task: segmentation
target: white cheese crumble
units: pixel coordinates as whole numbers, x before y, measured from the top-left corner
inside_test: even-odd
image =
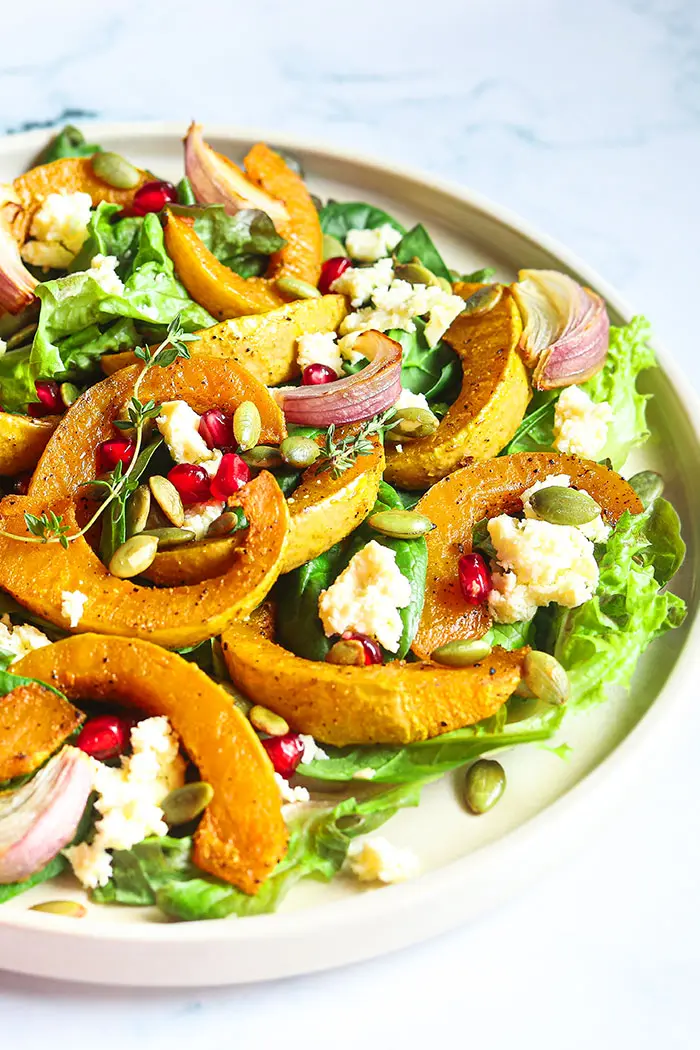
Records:
[[[214,501],[195,503],[185,508],[183,528],[193,531],[197,540],[201,539],[206,535],[211,524],[220,517],[226,505],[224,502]]]
[[[549,487],[571,487],[571,478],[567,475],[552,475],[540,481],[536,482],[522,493],[523,510],[525,517],[530,519],[537,518],[537,514],[531,504],[531,497],[539,490]],[[582,534],[594,542],[599,543],[606,542],[612,529],[604,523],[600,514],[595,519],[577,527]]]
[[[76,591],[61,591],[61,615],[68,621],[70,629],[78,626],[83,615],[85,605],[88,599],[87,595],[77,589]]]
[[[308,734],[299,734],[303,745],[303,751],[301,759],[301,765],[308,764],[314,761],[328,760],[329,756],[317,743],[312,735]]]
[[[26,624],[13,626],[8,616],[4,616],[0,624],[0,650],[13,654],[16,661],[34,650],[51,644],[50,639],[41,631],[32,625]]]
[[[96,281],[99,286],[109,295],[122,296],[124,292],[124,285],[116,272],[118,261],[117,257],[98,254],[93,257],[90,267],[84,272]]]
[[[300,786],[296,787],[292,787],[286,779],[278,773],[274,773],[274,778],[279,790],[283,802],[288,803],[298,803],[310,801],[310,792],[305,788]]]
[[[336,332],[318,332],[305,334],[299,337],[297,341],[297,355],[298,365],[301,370],[312,364],[322,364],[332,369],[338,375],[342,374],[343,357],[336,343]]]
[[[345,247],[353,260],[364,263],[373,263],[391,254],[402,238],[402,234],[390,224],[386,223],[379,227],[372,229],[352,229],[348,231],[345,240]]]
[[[112,872],[111,850],[127,850],[151,835],[161,836],[168,834],[168,827],[163,818],[161,804],[168,793],[184,783],[185,762],[179,752],[179,740],[166,717],[159,716],[142,720],[131,729],[132,755],[122,758],[120,768],[111,767],[92,759],[93,787],[98,795],[95,806],[101,816],[95,825],[93,842],[67,848],[64,852],[82,885],[89,888],[106,885]]]
[[[49,193],[33,217],[30,228],[30,239],[23,247],[21,253],[25,261],[36,266],[62,269],[68,267],[82,247],[88,235],[87,229],[92,205],[90,194],[81,192],[69,193]]]
[[[417,408],[429,409],[429,405],[425,395],[420,393],[416,394],[403,387],[401,393],[394,405],[394,409]]]
[[[369,767],[365,767],[356,771],[353,775],[352,779],[357,780],[371,781],[371,780],[375,779],[377,773],[376,769]]]
[[[7,342],[0,338],[0,356],[4,355],[7,349]]]
[[[396,564],[396,552],[372,540],[354,555],[347,566],[330,587],[320,593],[318,605],[319,613],[326,635],[341,634],[347,630],[353,630],[375,639],[389,651],[394,652],[398,649],[403,628],[399,610],[409,604],[411,599],[411,585]]]
[[[200,416],[183,400],[163,402],[156,423],[167,445],[171,456],[176,463],[188,463],[205,465],[206,462],[217,458],[213,450],[210,450],[199,431]],[[218,458],[219,462],[221,458],[220,452]]]
[[[349,267],[332,284],[331,291],[346,295],[350,298],[352,307],[359,307],[369,301],[377,290],[388,288],[393,278],[393,270],[392,259],[381,259],[373,266],[359,268]]]
[[[418,858],[413,851],[397,847],[381,836],[354,840],[348,848],[347,861],[349,869],[359,881],[370,882],[395,883],[405,881],[418,875],[420,870]]]
[[[578,455],[583,458],[597,460],[603,452],[607,439],[609,425],[612,420],[612,409],[608,402],[595,403],[581,387],[569,386],[564,389],[560,395],[555,407],[554,428],[554,446],[559,452]]]

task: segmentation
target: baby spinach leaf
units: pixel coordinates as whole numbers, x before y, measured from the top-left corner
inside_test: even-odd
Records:
[[[343,549],[341,544],[336,544],[323,554],[281,577],[276,586],[280,614],[278,619],[277,636],[280,644],[297,655],[312,660],[324,660],[331,644],[324,631],[318,613],[318,601],[321,591],[327,589],[338,574]]]
[[[549,391],[536,393],[530,402],[527,412],[511,440],[499,454],[504,455],[519,452],[529,452],[547,450],[552,448],[554,439],[553,432],[555,404],[559,396],[560,390]]]
[[[405,234],[395,249],[394,254],[397,261],[401,263],[410,263],[415,257],[435,275],[451,282],[451,275],[449,270],[432,240],[428,232],[422,224],[418,224]]]
[[[384,211],[366,203],[358,202],[344,202],[330,201],[320,210],[319,217],[323,232],[337,238],[344,244],[348,231],[358,229],[374,229],[386,224],[391,225],[402,234],[406,231],[401,224]]]
[[[83,134],[79,129],[72,125],[66,125],[61,131],[56,134],[37,157],[34,166],[46,164],[59,159],[74,157],[87,157],[102,151],[102,147],[96,144],[87,143]]]
[[[441,341],[433,348],[429,347],[424,334],[425,322],[420,319],[414,319],[415,331],[411,333],[396,329],[390,330],[387,334],[403,346],[403,359],[401,377],[402,386],[415,393],[423,393],[429,402],[442,402],[453,403],[459,394],[462,378],[462,368],[458,357],[448,345]]]

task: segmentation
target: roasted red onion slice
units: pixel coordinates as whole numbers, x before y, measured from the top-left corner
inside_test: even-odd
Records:
[[[322,385],[306,385],[285,392],[281,406],[288,422],[319,426],[340,425],[369,419],[395,404],[401,394],[401,374],[402,348],[398,343],[378,331],[371,330],[361,334],[352,348],[369,359],[370,364],[354,375]]]
[[[0,221],[0,309],[8,311],[13,314],[17,314],[34,300],[34,288],[38,282],[25,267],[22,261],[17,243],[8,229]]]
[[[532,382],[537,389],[551,389],[584,382],[602,368],[607,353],[609,337],[609,322],[604,302],[598,295],[580,285],[565,274],[547,270],[521,270],[518,283],[510,286],[523,318],[521,349],[525,361],[533,370]]]

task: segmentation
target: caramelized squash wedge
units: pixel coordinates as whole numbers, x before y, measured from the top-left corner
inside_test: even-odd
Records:
[[[62,690],[72,701],[105,701],[131,706],[148,715],[167,716],[203,779],[211,784],[215,792],[194,836],[194,859],[198,867],[253,894],[286,852],[287,833],[281,813],[280,794],[274,779],[272,766],[250,723],[235,706],[230,695],[193,664],[159,646],[131,638],[85,634],[66,639],[28,654],[12,668],[19,674],[39,678]]]
[[[36,419],[26,416],[0,412],[0,476],[12,476],[22,472],[33,470],[60,420],[60,416],[52,416]]]
[[[256,314],[232,318],[197,333],[197,338],[187,344],[191,356],[205,355],[220,357],[243,366],[265,385],[270,386],[288,382],[299,374],[297,362],[297,340],[302,334],[335,331],[347,313],[346,298],[338,295],[328,295],[323,297],[295,301],[262,314]],[[108,375],[137,361],[132,351],[105,355],[101,360],[102,369]]]
[[[463,371],[462,387],[457,399],[447,412],[433,435],[404,442],[400,453],[395,446],[387,445],[387,481],[404,489],[424,489],[472,460],[484,460],[497,455],[513,436],[524,415],[531,394],[527,373],[518,351],[522,325],[519,312],[510,292],[506,292],[491,311],[479,316],[459,315],[443,338],[459,356]],[[459,283],[454,286],[455,293],[466,298],[481,285]]]
[[[461,670],[428,663],[406,663],[401,661],[365,667],[343,666],[301,659],[263,636],[254,626],[240,623],[231,627],[222,636],[223,653],[233,682],[249,696],[285,718],[294,730],[311,734],[321,742],[337,746],[356,744],[403,744],[426,739],[482,720],[498,710],[517,687],[526,650],[511,652],[496,650],[483,662]]]
[[[425,658],[438,647],[452,640],[482,636],[492,624],[486,606],[467,606],[463,598],[458,581],[457,564],[460,554],[471,550],[472,530],[477,521],[504,513],[513,514],[522,511],[521,493],[535,483],[551,475],[569,475],[573,487],[587,492],[601,507],[604,521],[614,525],[625,510],[638,514],[643,508],[638,496],[625,480],[607,467],[574,456],[554,453],[519,453],[471,465],[453,473],[431,489],[417,504],[416,510],[428,516],[437,527],[426,536],[428,555],[425,603],[421,620],[412,648],[417,657]]]
[[[50,757],[83,722],[85,716],[58,694],[37,682],[31,682],[19,686],[0,698],[0,782],[33,773]],[[12,666],[12,673],[26,674],[18,671],[18,663]]]
[[[234,620],[248,616],[267,594],[281,571],[288,524],[287,503],[273,475],[263,472],[239,492],[239,502],[249,523],[244,546],[240,548],[225,575],[185,587],[152,588],[112,576],[83,537],[72,541],[65,550],[57,544],[27,543],[0,535],[0,585],[28,610],[65,629],[65,619],[61,611],[61,592],[79,590],[88,597],[78,631],[116,635],[127,634],[173,648],[191,645],[218,634]],[[45,500],[29,497],[7,497],[0,502],[0,529],[17,536],[28,535],[24,513],[39,514],[47,508]],[[73,499],[49,503],[55,513],[62,516],[71,536],[79,530]]]

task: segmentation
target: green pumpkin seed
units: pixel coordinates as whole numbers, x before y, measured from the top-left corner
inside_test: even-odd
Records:
[[[583,491],[561,486],[549,486],[536,491],[530,498],[529,503],[539,519],[558,525],[571,526],[579,526],[594,520],[601,513],[601,508],[589,494]]]
[[[158,550],[167,550],[195,541],[196,535],[194,531],[186,528],[168,527],[161,527],[159,528],[150,528],[141,532],[140,536],[150,537],[156,540]]]
[[[285,277],[277,279],[275,283],[278,291],[290,299],[305,299],[321,297],[320,291],[312,285],[300,279],[293,277]]]
[[[395,267],[395,278],[406,281],[412,285],[421,284],[431,286],[437,286],[440,280],[439,278],[415,257],[411,262],[405,263],[398,263]]]
[[[127,500],[125,515],[127,536],[129,537],[142,532],[146,529],[151,507],[151,495],[149,487],[144,484],[140,484]]]
[[[76,901],[70,900],[54,900],[40,903],[31,906],[29,910],[79,919],[87,916],[87,908],[82,904]]]
[[[261,431],[261,416],[257,407],[252,401],[243,401],[236,410],[233,417],[233,431],[235,439],[243,452],[250,450],[258,443]]]
[[[170,828],[188,823],[200,815],[213,799],[214,793],[212,785],[203,781],[199,781],[186,784],[169,792],[161,804],[164,819]]]
[[[503,294],[503,287],[498,284],[489,284],[478,289],[465,300],[465,305],[462,313],[471,316],[480,316],[486,314],[496,306],[501,299]]]
[[[68,408],[75,402],[80,395],[80,389],[72,383],[66,382],[60,385],[59,390],[64,405]]]
[[[10,351],[23,346],[32,342],[38,327],[38,323],[31,323],[21,328],[6,340],[6,351]]]
[[[112,187],[120,189],[131,189],[137,186],[141,178],[139,170],[123,157],[115,152],[107,151],[94,154],[91,161],[93,171],[98,178]]]
[[[249,720],[256,729],[271,736],[283,736],[289,732],[289,726],[285,719],[268,709],[260,705],[254,705],[250,710],[248,714]]]
[[[331,258],[344,257],[348,257],[348,253],[343,243],[337,238],[328,234],[323,234],[323,260],[325,261]]]
[[[397,410],[392,421],[392,426],[386,436],[391,442],[403,442],[408,440],[426,437],[431,435],[439,428],[439,419],[428,409],[411,407]]]
[[[312,465],[318,458],[320,454],[320,449],[317,443],[311,438],[294,436],[285,438],[280,445],[280,452],[285,462],[296,469],[303,469]]]
[[[376,531],[386,536],[398,539],[409,539],[421,537],[435,528],[434,523],[426,516],[411,510],[391,510],[376,513],[369,518],[369,525]]]
[[[209,526],[207,533],[207,537],[225,537],[240,529],[240,517],[234,510],[225,512]]]
[[[251,468],[258,469],[269,469],[281,466],[283,461],[279,448],[266,445],[259,445],[243,454],[242,458]]]
[[[341,639],[335,643],[329,650],[325,657],[325,661],[336,665],[355,666],[365,666],[365,652],[361,641],[354,639]]]
[[[124,579],[133,577],[144,571],[152,564],[158,549],[158,541],[155,536],[142,533],[130,538],[120,545],[114,553],[109,563],[109,572],[114,576]]]
[[[636,493],[641,501],[645,509],[649,507],[654,501],[662,495],[664,488],[664,481],[660,474],[654,471],[646,470],[638,473],[634,475],[629,479],[629,483]]]
[[[148,484],[153,497],[167,519],[177,528],[181,528],[184,523],[184,506],[178,490],[167,478],[159,475],[154,475],[149,478]]]
[[[525,684],[535,696],[550,705],[559,706],[567,702],[570,694],[570,685],[567,673],[560,663],[552,655],[539,651],[532,651],[527,654],[524,662],[523,675]]]
[[[506,720],[508,724],[516,723],[532,717],[536,713],[542,702],[540,698],[531,696],[527,697],[519,695],[517,690],[508,700],[506,710]]]
[[[453,667],[463,667],[472,666],[490,655],[492,648],[489,643],[481,639],[462,639],[449,642],[439,647],[432,653],[431,658],[434,662]]]
[[[506,785],[506,776],[503,767],[496,760],[480,759],[467,770],[464,788],[464,800],[469,810],[476,815],[482,814],[493,808],[503,795]]]
[[[436,279],[437,286],[441,288],[446,294],[453,294],[453,290],[452,285],[449,280],[443,277],[438,276]]]

